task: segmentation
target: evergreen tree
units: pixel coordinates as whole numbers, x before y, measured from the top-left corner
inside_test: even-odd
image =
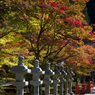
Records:
[[[89,26],[90,22],[90,18],[88,12],[88,10],[87,5],[82,11],[82,12],[85,16],[84,19],[87,23]]]
[[[88,5],[86,5],[88,9],[88,13],[91,20],[90,19],[90,24],[94,24],[95,22],[95,0],[91,0],[86,4]]]

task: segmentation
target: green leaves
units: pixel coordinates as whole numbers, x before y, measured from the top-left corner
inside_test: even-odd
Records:
[[[65,60],[65,61],[68,66],[72,66],[76,67],[78,64],[83,65],[87,63],[88,62],[87,60],[89,56],[94,55],[95,53],[88,53],[92,52],[86,45],[86,48],[90,52],[87,52],[84,48],[85,46],[83,40],[84,39],[90,39],[89,36],[92,36],[88,33],[93,29],[89,26],[84,26],[83,28],[83,23],[87,24],[86,23],[83,18],[83,16],[80,11],[84,8],[81,6],[85,4],[84,0],[78,1],[74,0],[74,2],[72,5],[68,0],[62,1],[63,0],[55,1],[50,1],[46,0],[41,3],[39,0],[35,0],[29,1],[31,2],[21,0],[21,2],[17,1],[10,1],[10,3],[11,9],[5,10],[7,11],[6,13],[2,13],[6,20],[3,22],[5,22],[5,26],[4,27],[0,29],[0,38],[1,44],[0,49],[2,59],[3,58],[8,56],[8,60],[13,62],[13,64],[15,64],[14,60],[9,60],[9,59],[13,59],[15,58],[11,56],[24,56],[25,58],[25,65],[30,66],[28,67],[33,67],[33,60],[38,59],[39,59],[41,63],[41,67],[43,67],[49,60],[52,56],[53,61],[59,62]],[[93,50],[93,47],[90,48]]]

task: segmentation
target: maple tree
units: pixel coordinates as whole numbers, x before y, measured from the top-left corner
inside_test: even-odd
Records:
[[[4,20],[5,25],[2,24],[2,28],[0,30],[1,45],[0,46],[0,53],[1,57],[0,60],[8,58],[6,59],[11,62],[15,61],[14,56],[21,56],[19,55],[25,56],[26,61],[27,60],[26,64],[32,63],[31,62],[31,60],[39,59],[41,63],[41,67],[43,68],[46,62],[51,61],[56,62],[60,62],[64,60],[65,62],[68,66],[72,66],[73,64],[74,68],[83,65],[86,69],[88,65],[92,67],[92,60],[91,60],[95,53],[93,52],[95,51],[93,47],[86,44],[84,44],[84,40],[90,40],[95,37],[95,35],[91,35],[92,28],[86,24],[88,23],[83,19],[84,15],[80,12],[84,9],[85,5],[89,0],[39,0],[32,0],[34,1],[27,0],[29,1],[23,0],[16,0],[18,1],[13,0],[9,0],[9,2],[7,1],[2,2],[3,5],[4,3],[6,7],[1,9],[5,9],[5,13],[1,12]]]

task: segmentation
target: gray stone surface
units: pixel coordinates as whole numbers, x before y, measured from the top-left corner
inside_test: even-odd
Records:
[[[25,77],[24,77],[27,72],[28,74],[28,68],[25,66],[24,65],[23,61],[24,63],[24,57],[21,56],[17,59],[19,59],[18,64],[18,66],[16,66],[10,70],[11,72],[16,74],[16,81],[12,82],[13,85],[16,86],[17,90],[17,95],[24,95],[24,86],[27,86],[28,84],[29,83],[25,81]]]
[[[54,70],[55,74],[53,76],[53,95],[58,95],[58,84],[60,81],[58,78],[59,75],[61,74],[59,70],[58,71],[58,67],[55,63],[55,69]]]
[[[21,56],[19,57],[18,66],[16,66],[10,70],[12,73],[16,74],[16,81],[12,82],[13,85],[17,87],[17,95],[24,95],[24,87],[28,85],[28,83],[29,82],[25,81],[25,74],[28,73],[32,74],[32,81],[31,79],[30,84],[34,86],[34,90],[33,95],[39,95],[39,86],[43,84],[44,82],[45,86],[45,95],[50,95],[50,85],[53,84],[53,95],[70,95],[74,95],[72,91],[72,84],[73,78],[72,78],[74,74],[72,70],[70,68],[70,71],[67,67],[66,72],[63,67],[64,66],[61,66],[61,70],[59,72],[58,67],[58,66],[59,65],[55,64],[55,69],[52,71],[50,68],[50,63],[48,63],[46,64],[46,68],[44,72],[39,66],[39,60],[35,60],[34,65],[34,69],[33,67],[30,71],[25,65],[24,67],[24,57]],[[41,78],[39,77],[43,74],[44,74],[44,78],[43,81],[39,79]],[[58,84],[60,87],[60,93],[58,94]],[[53,76],[53,80],[51,80],[51,76]],[[65,90],[65,93],[63,93],[63,90]],[[65,89],[64,87],[65,84]]]
[[[30,81],[30,84],[34,86],[34,94],[32,95],[39,95],[39,86],[44,83],[42,82],[44,81],[41,81],[39,77],[41,77],[39,76],[45,73],[46,72],[42,71],[42,70],[39,66],[39,60],[35,60],[34,64],[34,68],[31,69],[31,73],[33,76],[33,80]]]
[[[46,67],[44,78],[45,90],[45,95],[50,95],[50,84],[53,83],[53,80],[51,80],[50,76],[54,74],[54,73],[50,68],[50,63],[48,63],[47,62]]]

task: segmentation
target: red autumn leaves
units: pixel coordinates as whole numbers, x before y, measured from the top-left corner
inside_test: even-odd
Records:
[[[75,19],[72,17],[66,17],[66,21],[65,19],[64,23],[68,23],[72,25],[74,25],[78,27],[80,26],[80,27],[84,28],[84,27],[80,21],[78,20],[80,19]]]
[[[44,0],[41,0],[41,3],[37,5],[41,8],[44,9],[49,9],[53,11],[54,11],[59,14],[63,14],[65,18],[64,23],[68,23],[72,25],[73,26],[81,27],[84,28],[82,24],[78,19],[73,19],[75,18],[66,16],[65,11],[66,10],[68,10],[68,7],[58,3],[59,2],[55,2],[51,0],[52,1],[48,1],[47,5]]]

